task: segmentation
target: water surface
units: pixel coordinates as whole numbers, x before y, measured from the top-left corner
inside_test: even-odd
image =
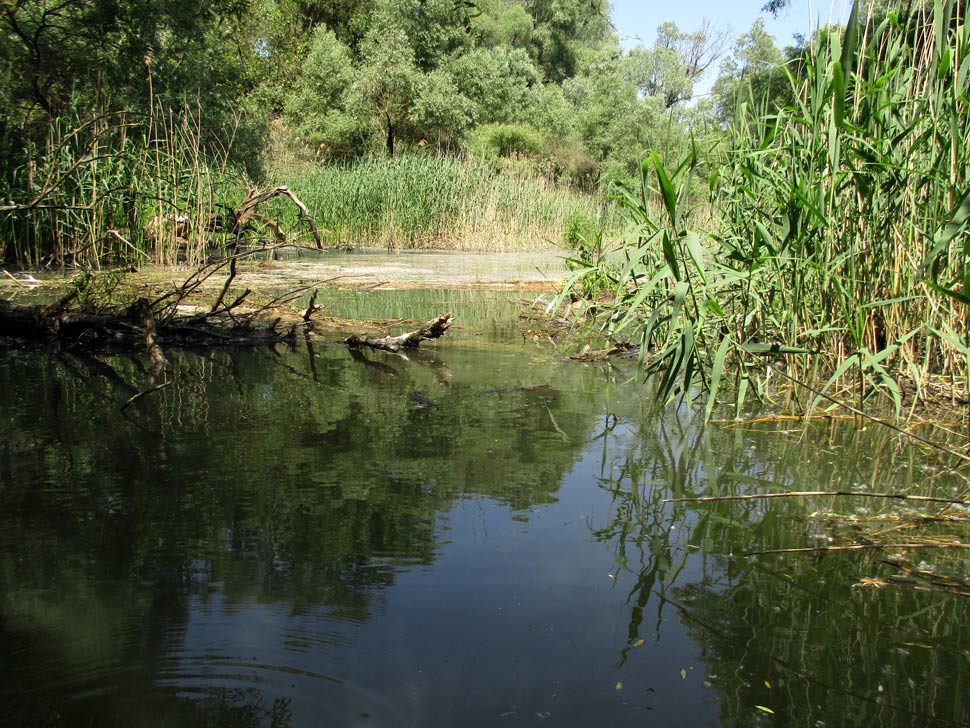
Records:
[[[849,526],[824,514],[851,511],[862,521],[885,511],[870,498],[847,505],[836,498],[670,505],[663,498],[770,490],[929,490],[956,495],[966,480],[934,455],[908,447],[890,432],[849,422],[704,427],[687,407],[658,409],[627,363],[590,367],[567,361],[542,337],[510,335],[519,311],[509,297],[487,305],[468,292],[431,291],[402,301],[342,292],[328,301],[340,314],[366,318],[385,305],[405,306],[404,319],[454,309],[461,327],[407,359],[370,353],[355,360],[343,346],[319,342],[294,349],[171,353],[173,384],[121,411],[120,405],[145,384],[138,361],[6,348],[0,358],[0,723],[11,725],[102,726],[798,725],[964,725],[970,722],[968,600],[949,591],[869,586],[862,580],[900,573],[891,552],[743,556],[747,552],[837,542]],[[906,553],[952,579],[968,577],[964,558]]]

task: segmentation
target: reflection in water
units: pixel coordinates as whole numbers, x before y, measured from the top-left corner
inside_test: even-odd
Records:
[[[966,600],[935,592],[864,587],[859,579],[884,575],[890,554],[741,557],[744,552],[820,543],[851,526],[823,515],[847,507],[830,499],[671,505],[664,498],[788,488],[847,490],[892,482],[894,490],[935,477],[937,493],[957,487],[952,476],[880,433],[843,425],[779,434],[700,426],[684,411],[659,410],[634,387],[605,385],[627,373],[567,364],[532,346],[484,346],[468,334],[402,359],[369,353],[357,361],[342,347],[306,343],[296,351],[172,355],[178,382],[119,412],[143,375],[133,363],[6,351],[0,361],[0,724],[45,726],[490,725],[503,722],[563,725],[948,725],[968,722]],[[967,567],[957,559],[935,565],[950,574]]]
[[[925,526],[925,512],[858,499],[819,498],[664,505],[662,498],[792,490],[857,490],[909,492],[915,481],[936,480],[934,493],[955,498],[964,484],[924,453],[900,448],[888,430],[861,433],[855,426],[807,425],[804,432],[752,432],[676,427],[657,420],[627,448],[627,459],[602,484],[614,500],[610,520],[594,534],[609,544],[621,569],[629,571],[633,585],[628,592],[629,642],[619,653],[621,666],[648,637],[660,641],[674,615],[704,649],[705,682],[720,691],[722,724],[751,725],[775,721],[785,725],[895,725],[932,726],[965,725],[970,721],[967,678],[970,649],[965,627],[970,616],[967,600],[917,582],[914,589],[872,588],[903,561],[923,558],[922,566],[943,584],[970,576],[965,560],[948,552],[895,553],[889,548],[858,553],[834,552],[758,555],[758,551],[827,544],[869,521],[904,530],[913,517]],[[645,613],[651,603],[655,619],[644,636]],[[856,518],[828,518],[848,511]],[[934,535],[924,527],[920,537]]]

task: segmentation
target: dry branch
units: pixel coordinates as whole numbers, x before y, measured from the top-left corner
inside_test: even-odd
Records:
[[[154,384],[154,379],[162,374],[167,363],[163,350],[157,341],[156,327],[154,315],[150,301],[143,297],[135,303],[134,310],[141,322],[144,332],[146,349],[151,363],[151,371],[150,384]]]
[[[416,330],[396,336],[377,337],[365,335],[352,335],[345,340],[345,344],[352,348],[359,348],[363,346],[394,353],[398,352],[403,348],[417,348],[422,341],[440,338],[446,333],[452,322],[452,313],[444,313],[428,321]]]
[[[313,217],[304,203],[286,186],[280,186],[267,190],[252,189],[243,203],[232,212],[235,218],[234,233],[238,239],[249,220],[254,218],[262,222],[272,229],[278,241],[283,239],[283,232],[279,225],[265,217],[256,214],[256,208],[262,203],[279,196],[288,197],[297,207],[309,225],[318,249],[323,249],[322,241]]]
[[[886,493],[879,493],[844,491],[798,491],[783,493],[769,493],[723,496],[689,497],[664,499],[662,503],[688,503],[752,500],[777,498],[816,497],[834,496],[841,497],[866,497],[939,503],[970,506],[970,501],[959,499],[926,496]]]
[[[588,362],[604,360],[611,357],[624,355],[629,356],[634,355],[639,352],[639,347],[629,343],[621,342],[605,349],[594,350],[587,344],[582,351],[568,358],[578,361]]]
[[[936,549],[970,549],[970,544],[951,542],[930,543],[924,542],[914,543],[870,543],[839,546],[831,546],[777,549],[743,552],[743,556],[749,556],[783,554],[822,554],[830,552],[871,550],[876,549],[885,549],[902,551],[907,550],[931,548]]]

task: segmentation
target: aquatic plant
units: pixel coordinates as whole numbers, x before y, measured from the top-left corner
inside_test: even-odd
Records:
[[[788,73],[795,103],[771,114],[753,98],[739,106],[722,159],[711,175],[713,226],[706,236],[691,226],[685,208],[698,157],[693,150],[676,169],[668,170],[655,153],[643,163],[639,188],[618,184],[615,193],[635,228],[623,251],[626,264],[617,280],[616,304],[605,327],[610,336],[639,338],[645,372],[661,374],[661,397],[706,393],[709,416],[721,384],[731,376],[735,381],[734,400],[739,410],[751,390],[761,397],[773,374],[795,384],[793,404],[807,410],[851,390],[859,409],[877,392],[887,396],[899,416],[909,393],[912,405],[943,391],[950,397],[967,387],[969,348],[966,305],[970,303],[967,222],[970,217],[970,116],[966,108],[970,84],[970,30],[953,2],[939,1],[929,11],[864,17],[857,2],[845,31],[819,33],[805,55]],[[651,196],[663,203],[660,216],[650,212]]]
[[[602,198],[552,183],[527,161],[506,160],[498,167],[483,160],[431,153],[419,153],[361,160],[357,162],[307,166],[278,172],[279,177],[305,201],[323,228],[329,231],[331,244],[356,247],[380,246],[395,249],[422,248],[500,251],[554,248],[573,219],[598,219],[603,205]]]

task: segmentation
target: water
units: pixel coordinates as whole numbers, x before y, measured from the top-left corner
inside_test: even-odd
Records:
[[[657,409],[645,387],[629,385],[630,364],[590,367],[566,361],[540,337],[509,335],[520,310],[507,297],[488,304],[430,291],[408,300],[415,318],[449,303],[465,326],[405,359],[369,353],[357,361],[342,346],[323,343],[286,350],[170,354],[174,383],[121,411],[119,406],[145,383],[137,362],[5,349],[0,360],[0,724],[49,726],[306,726],[651,725],[944,726],[970,723],[970,603],[957,584],[970,576],[959,551],[851,552],[743,556],[745,552],[841,543],[877,518],[893,518],[879,528],[905,527],[913,509],[866,499],[817,498],[672,505],[663,498],[772,490],[868,490],[959,494],[967,479],[939,456],[904,445],[892,432],[850,422],[702,425],[687,408]],[[900,542],[946,533],[967,540],[965,520],[903,529]],[[911,579],[932,568],[938,584],[889,582],[909,562]],[[329,305],[354,308],[362,319],[375,314],[349,293]]]

